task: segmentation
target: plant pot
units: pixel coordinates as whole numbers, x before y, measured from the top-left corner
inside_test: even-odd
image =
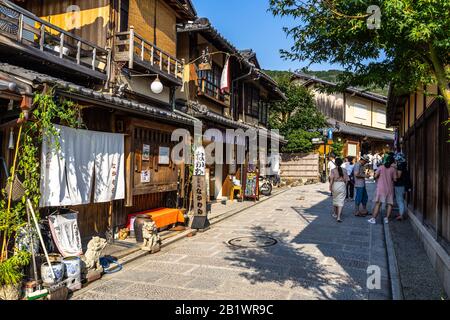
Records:
[[[0,300],[19,300],[21,295],[21,284],[17,284],[15,285],[4,285],[0,286]]]
[[[65,267],[63,263],[59,262],[52,263],[52,268],[54,273],[56,277],[54,280],[51,272],[50,267],[47,262],[46,262],[41,265],[41,278],[44,284],[47,285],[51,285],[56,284],[62,281],[65,273]]]
[[[62,260],[62,262],[65,266],[65,271],[67,279],[67,287],[72,290],[82,289],[81,288],[81,260],[78,256],[74,256],[72,257],[67,257]]]
[[[153,220],[152,219],[150,216],[146,215],[138,215],[135,220],[134,223],[134,232],[137,244],[138,243],[142,243],[144,242],[142,228],[145,222],[149,222]]]

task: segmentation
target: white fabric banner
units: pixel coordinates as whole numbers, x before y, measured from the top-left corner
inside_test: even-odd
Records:
[[[124,199],[125,193],[124,162],[124,135],[75,129],[63,126],[55,125],[60,137],[60,146],[58,150],[54,142],[49,143],[44,138],[42,149],[41,182],[41,197],[40,206],[45,207],[78,205],[82,205],[91,203],[92,190],[94,189],[94,203]]]

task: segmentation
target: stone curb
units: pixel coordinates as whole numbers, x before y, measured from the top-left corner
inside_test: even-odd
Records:
[[[282,190],[251,205],[247,207],[241,209],[237,209],[232,211],[226,212],[218,216],[214,217],[210,224],[211,226],[239,213],[255,206],[279,195],[291,189],[292,188],[287,188],[284,190]],[[118,260],[118,264],[125,265],[145,256],[149,255],[149,253],[141,250],[138,247],[129,249],[124,252],[118,254],[122,257]],[[199,231],[195,230],[189,229],[175,236],[169,237],[161,244],[161,248],[166,247],[186,237],[190,234],[194,235]],[[85,287],[77,291],[73,292],[71,298],[75,298],[92,289],[94,287],[91,285],[86,285]],[[108,275],[106,274],[101,278],[107,279]],[[209,229],[205,230],[206,231],[210,230]]]
[[[383,224],[386,246],[390,279],[392,295],[392,300],[404,300],[403,290],[401,285],[400,276],[395,249],[390,229],[389,224]]]

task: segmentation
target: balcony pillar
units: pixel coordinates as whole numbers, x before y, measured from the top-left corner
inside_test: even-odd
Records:
[[[133,69],[134,63],[134,41],[135,35],[134,26],[130,26],[129,37],[129,68],[132,69]]]

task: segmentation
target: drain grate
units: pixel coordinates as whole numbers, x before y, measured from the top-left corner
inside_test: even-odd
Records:
[[[234,238],[228,241],[227,243],[232,246],[243,248],[256,248],[269,247],[275,245],[278,241],[275,239],[270,237],[264,236],[247,236],[249,237],[244,237]]]

